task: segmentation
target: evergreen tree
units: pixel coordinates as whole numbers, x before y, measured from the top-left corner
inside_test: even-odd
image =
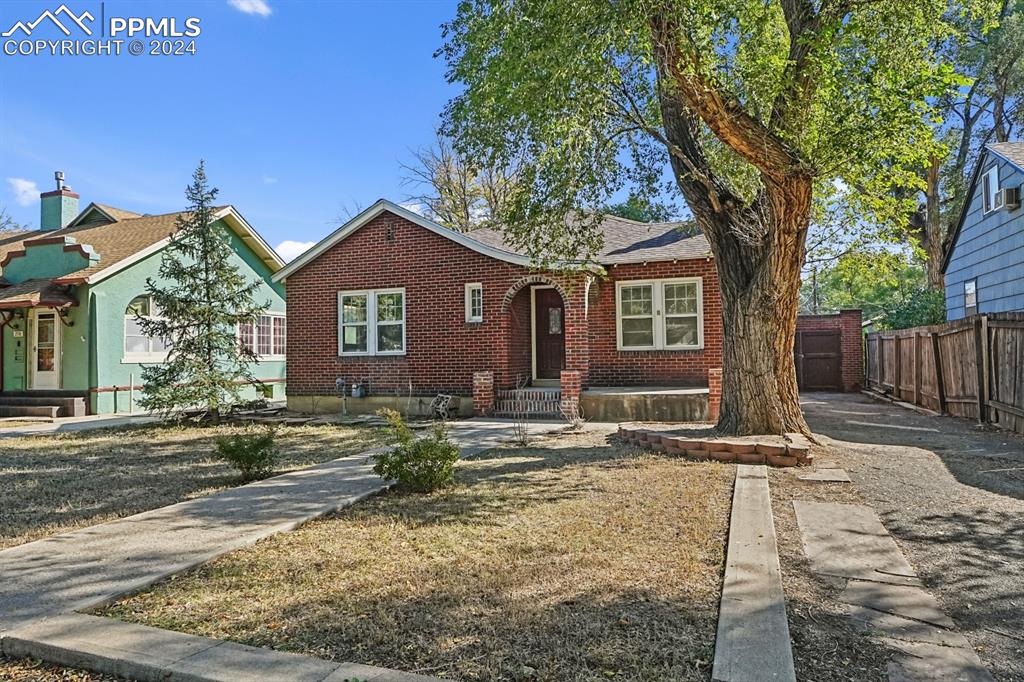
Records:
[[[152,317],[138,317],[143,333],[151,337],[164,339],[170,345],[165,363],[143,367],[143,395],[139,401],[143,407],[169,416],[190,408],[206,409],[208,416],[216,419],[224,408],[238,402],[243,385],[261,386],[249,367],[255,359],[254,352],[240,344],[237,334],[238,324],[256,321],[269,304],[255,302],[259,282],[248,280],[231,261],[233,252],[224,228],[214,220],[214,203],[218,190],[209,187],[202,160],[186,193],[190,208],[176,219],[176,230],[162,254],[159,281],[147,280],[146,289],[153,303]]]

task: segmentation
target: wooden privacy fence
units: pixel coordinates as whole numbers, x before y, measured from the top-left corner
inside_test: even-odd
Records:
[[[999,313],[987,315],[977,315],[944,324],[868,334],[866,346],[867,383],[870,389],[949,415],[972,418],[1024,434],[1024,313]]]

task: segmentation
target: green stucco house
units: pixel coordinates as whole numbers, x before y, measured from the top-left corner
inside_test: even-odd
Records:
[[[161,342],[141,334],[136,316],[156,314],[144,292],[147,278],[158,279],[161,253],[173,234],[178,213],[145,215],[94,203],[79,211],[79,195],[63,184],[63,175],[57,172],[57,189],[41,194],[40,230],[0,235],[0,416],[74,416],[136,411],[143,365],[161,362],[167,353]],[[253,348],[260,357],[253,374],[266,384],[267,398],[285,397],[285,301],[283,285],[270,279],[285,263],[232,206],[218,208],[216,216],[229,236],[240,269],[262,285],[258,300],[269,301],[269,309],[257,324],[238,330],[240,342]]]

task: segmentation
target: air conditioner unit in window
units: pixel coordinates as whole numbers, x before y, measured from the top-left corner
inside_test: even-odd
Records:
[[[1021,191],[1019,187],[1014,188],[1002,188],[995,193],[993,205],[993,210],[1013,210],[1019,208],[1021,204],[1020,195]]]

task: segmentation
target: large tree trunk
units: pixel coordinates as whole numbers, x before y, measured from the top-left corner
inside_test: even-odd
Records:
[[[722,299],[723,343],[723,375],[720,417],[717,428],[724,433],[741,435],[798,432],[809,433],[800,408],[794,360],[794,346],[804,245],[811,207],[811,183],[808,177],[794,177],[781,187],[771,188],[763,194],[761,215],[736,216],[730,225],[710,224],[707,234],[715,254]],[[763,234],[761,242],[749,242],[749,234]]]

